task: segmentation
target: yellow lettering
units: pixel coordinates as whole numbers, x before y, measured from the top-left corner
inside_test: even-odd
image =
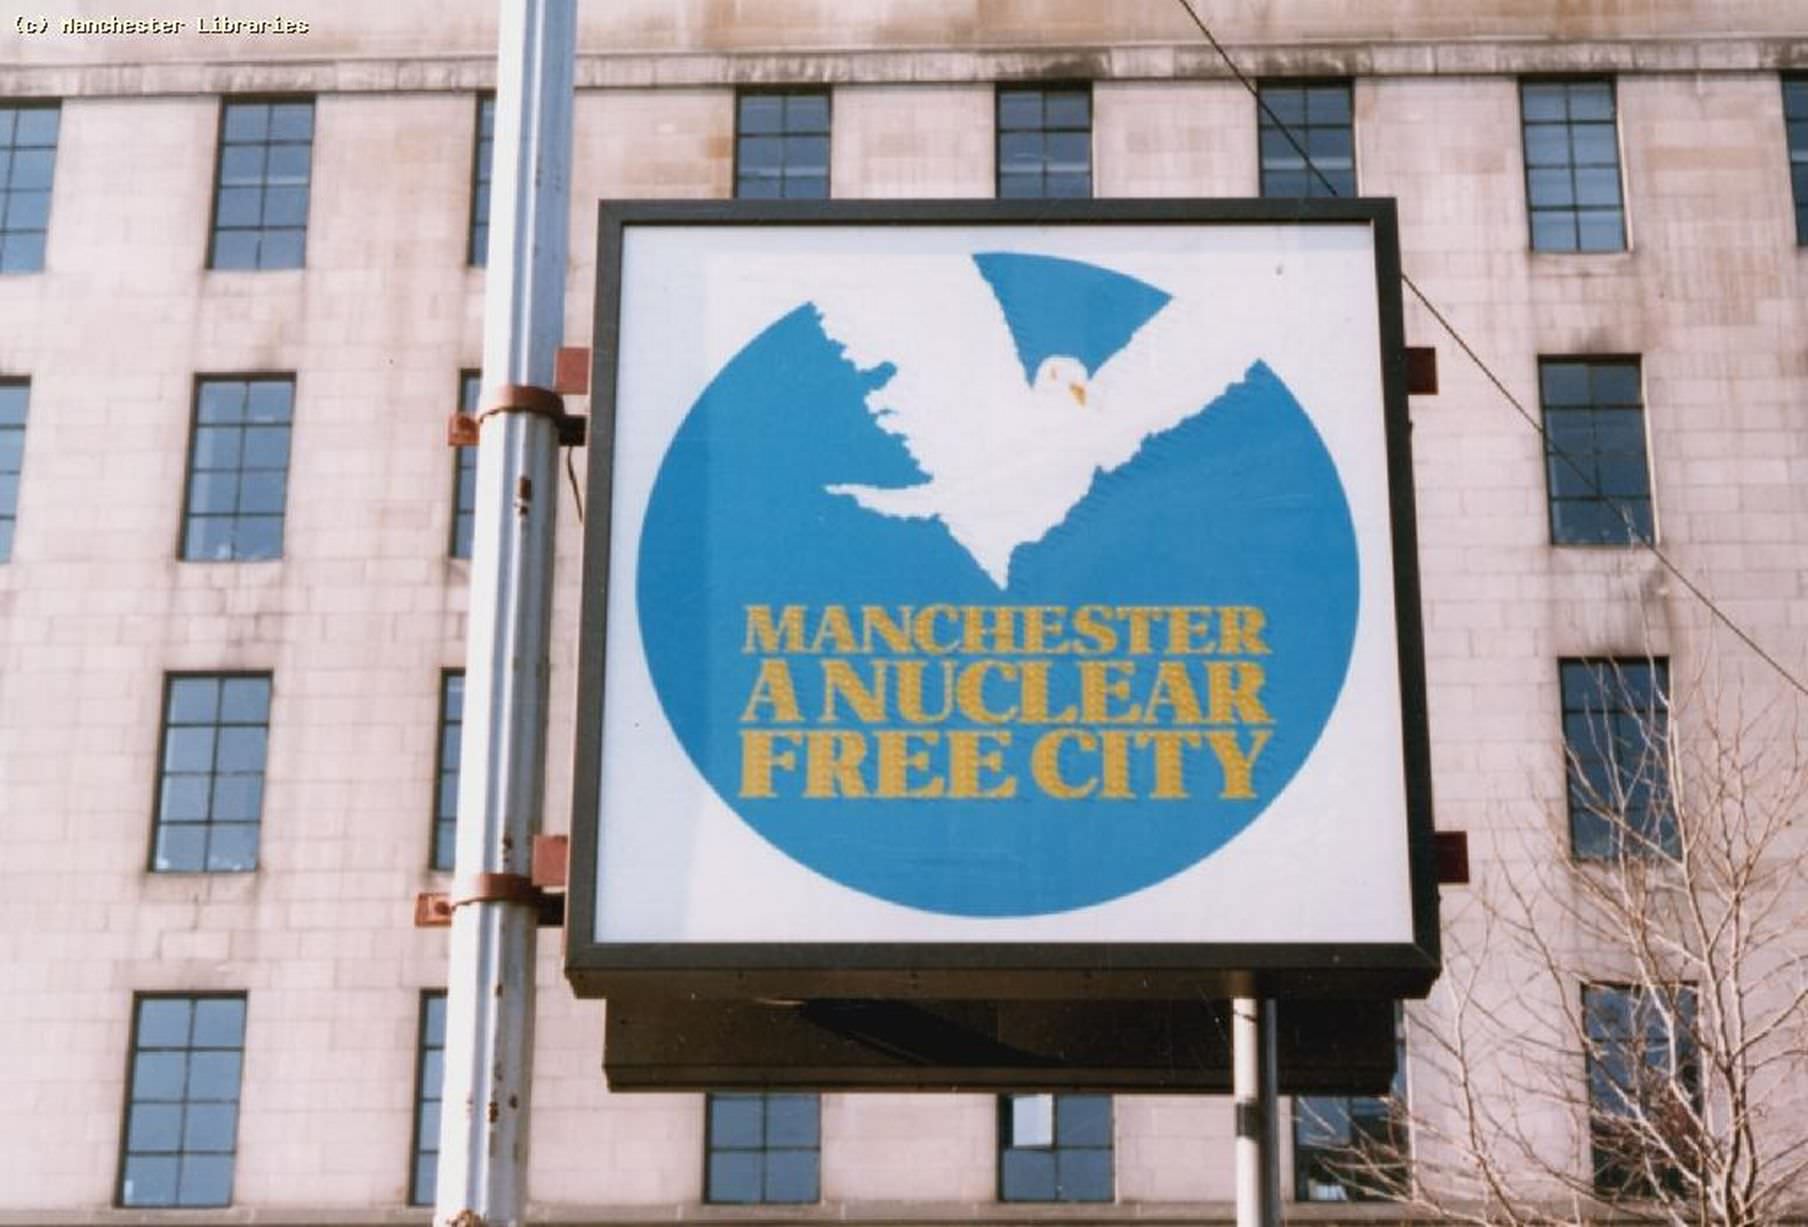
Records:
[[[867,795],[859,768],[866,755],[866,738],[864,734],[848,731],[810,731],[807,735],[807,747],[804,797],[813,799],[830,798],[838,795],[856,797]]]
[[[882,639],[887,650],[897,654],[908,654],[912,647],[909,626],[911,610],[909,606],[899,607],[899,618],[894,621],[889,613],[881,606],[861,606],[862,638],[862,650],[870,655],[874,650],[874,637]]]
[[[1134,704],[1120,712],[1110,711],[1112,699],[1127,699],[1135,666],[1133,662],[1122,660],[1080,662],[1082,720],[1090,724],[1136,722],[1140,717],[1140,711]]]
[[[1121,606],[1115,611],[1119,619],[1127,619],[1129,623],[1129,639],[1128,652],[1135,655],[1148,654],[1151,650],[1151,622],[1160,612],[1159,607],[1131,606]]]
[[[759,709],[762,703],[770,707],[772,713],[766,719],[776,723],[800,723],[803,718],[797,701],[788,663],[782,658],[770,657],[762,660],[752,692],[740,718],[742,723],[754,723],[762,719]]]
[[[1270,650],[1260,636],[1267,622],[1262,608],[1248,606],[1229,606],[1220,609],[1221,629],[1221,653],[1225,655],[1266,655]]]
[[[823,705],[820,723],[831,724],[838,722],[837,695],[844,699],[856,719],[869,724],[880,723],[885,720],[885,672],[888,661],[873,661],[873,685],[869,689],[849,662],[836,659],[822,660]]]
[[[1196,692],[1187,673],[1185,663],[1177,661],[1162,661],[1157,666],[1155,678],[1141,716],[1146,724],[1159,722],[1158,709],[1166,706],[1172,713],[1165,722],[1171,724],[1202,724],[1202,714]]]
[[[1002,748],[1010,744],[1012,734],[1008,731],[957,730],[949,733],[950,762],[949,773],[949,796],[954,798],[1005,799],[1016,795],[1016,778],[1007,776],[990,785],[981,781],[981,769],[996,773],[1003,772]],[[982,749],[987,742],[995,743],[1000,749]]]
[[[1119,730],[1101,731],[1103,786],[1098,795],[1103,799],[1133,799],[1129,778],[1129,761],[1128,746],[1130,733]]]
[[[1022,679],[1020,720],[1026,724],[1071,723],[1076,719],[1077,709],[1071,702],[1059,713],[1051,716],[1048,709],[1050,661],[1025,661],[1020,667]]]
[[[777,623],[773,621],[771,607],[764,605],[747,605],[746,610],[746,635],[743,648],[743,654],[757,653],[768,655],[803,651],[803,631],[805,607],[801,605],[789,605],[784,607]]]
[[[796,754],[790,750],[774,750],[774,740],[784,740],[795,746],[801,742],[803,734],[795,731],[741,730],[742,764],[740,796],[748,798],[770,798],[775,796],[772,777],[775,769],[796,770]]]
[[[850,654],[857,650],[857,644],[849,617],[845,609],[839,605],[829,605],[824,607],[815,635],[811,641],[809,649],[812,653],[823,654],[825,650],[840,654]],[[824,641],[832,641],[826,649]]]
[[[1134,744],[1139,748],[1153,746],[1155,785],[1150,795],[1154,799],[1186,799],[1189,795],[1186,789],[1182,746],[1197,749],[1203,744],[1204,734],[1192,731],[1162,730],[1139,732],[1134,735]]]
[[[1079,784],[1069,784],[1060,771],[1060,755],[1062,745],[1071,739],[1082,751],[1092,752],[1097,748],[1098,740],[1094,734],[1080,729],[1058,729],[1043,735],[1032,749],[1031,760],[1031,776],[1044,794],[1062,800],[1075,800],[1087,797],[1098,788],[1098,777],[1089,777]]]
[[[1015,679],[1018,672],[1016,664],[983,659],[962,669],[957,686],[957,700],[962,715],[975,723],[988,724],[1004,723],[1017,715],[1016,705],[999,712],[986,707],[984,699],[985,676],[994,669],[1007,681]]]
[[[1212,607],[1192,606],[1172,606],[1165,609],[1168,624],[1167,653],[1173,655],[1210,654],[1216,650],[1211,636]]]
[[[900,714],[907,721],[918,724],[944,722],[952,714],[955,688],[955,664],[951,661],[938,662],[941,674],[941,708],[935,712],[927,712],[923,705],[923,681],[928,662],[916,660],[893,661],[896,697]]]
[[[944,604],[926,606],[917,612],[912,621],[912,637],[919,650],[930,655],[944,655],[957,649],[958,642],[942,642],[935,638],[935,627],[938,620],[959,622],[959,612],[952,606]]]
[[[1086,640],[1089,646],[1075,648],[1080,652],[1091,655],[1106,655],[1117,649],[1117,634],[1109,622],[1111,611],[1108,607],[1097,605],[1083,605],[1078,608],[1074,617],[1074,632]]]
[[[928,745],[935,745],[941,739],[937,731],[885,730],[874,734],[878,745],[878,775],[875,795],[884,798],[926,798],[942,796],[944,789],[944,780],[938,776],[920,784],[913,784],[909,777],[910,772],[929,770],[929,755],[927,751],[911,749],[911,743],[914,738]]]
[[[1233,723],[1269,724],[1273,721],[1261,703],[1258,693],[1266,680],[1263,666],[1250,662],[1209,662],[1204,665],[1207,675],[1208,707],[1207,722],[1213,724]]]
[[[1220,794],[1220,799],[1246,800],[1255,798],[1251,779],[1253,766],[1273,734],[1268,730],[1256,730],[1252,732],[1249,752],[1245,754],[1239,746],[1236,731],[1225,730],[1208,732],[1204,735],[1218,761],[1224,777],[1224,787]]]

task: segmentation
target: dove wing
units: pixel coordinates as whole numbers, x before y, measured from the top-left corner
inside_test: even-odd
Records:
[[[1117,354],[1100,367],[1091,382],[1091,391],[1118,440],[1119,464],[1128,461],[1148,435],[1168,429],[1203,408],[1241,378],[1260,351],[1254,341],[1220,304],[1188,304],[1176,299],[1150,319]]]
[[[898,435],[931,480],[959,476],[987,449],[973,447],[976,437],[992,433],[1000,414],[1028,399],[1029,389],[1001,308],[969,256],[899,256],[882,261],[876,272],[871,261],[860,262],[861,284],[828,287],[812,295],[826,336],[844,347],[844,356],[863,371],[889,362],[897,368],[889,380],[868,394],[867,404],[881,428]]]

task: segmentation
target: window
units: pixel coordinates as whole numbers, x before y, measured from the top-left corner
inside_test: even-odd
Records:
[[[1638,359],[1545,359],[1540,361],[1540,391],[1543,410],[1552,543],[1562,545],[1621,545],[1648,543],[1655,539]]]
[[[421,995],[417,1059],[414,1129],[411,1158],[409,1204],[425,1205],[434,1203],[436,1192],[444,1059],[446,995],[444,991],[429,991]]]
[[[136,999],[122,1158],[116,1202],[129,1207],[221,1207],[231,1204],[246,1003],[243,996],[154,996]]]
[[[0,273],[41,271],[43,267],[54,163],[60,116],[58,104],[0,104]]]
[[[1617,251],[1626,249],[1613,83],[1607,80],[1527,81],[1521,85],[1523,132],[1532,248],[1538,252]]]
[[[999,1198],[1011,1202],[1108,1202],[1114,1198],[1112,1101],[1109,1095],[1073,1094],[1001,1095],[999,1102]]]
[[[816,1094],[774,1093],[711,1093],[707,1098],[708,1133],[706,1183],[706,1200],[711,1203],[813,1203],[819,1199],[820,1101]]]
[[[151,866],[153,871],[239,871],[256,869],[271,689],[269,675],[171,675],[167,680],[158,798]]]
[[[1617,859],[1623,855],[1677,855],[1677,831],[1666,799],[1668,671],[1666,658],[1648,660],[1572,659],[1559,662],[1564,742],[1568,764],[1568,806],[1573,852],[1578,859]]]
[[[1292,198],[1337,196],[1344,199],[1357,195],[1353,133],[1352,92],[1350,82],[1282,82],[1263,83],[1259,86],[1258,133],[1260,160],[1260,194],[1264,197]],[[1302,147],[1311,158],[1311,169],[1299,152]]]
[[[309,190],[314,104],[308,99],[230,101],[223,104],[209,265],[213,269],[291,269],[303,266]]]
[[[10,561],[15,528],[30,382],[24,380],[0,380],[0,563]]]
[[[195,422],[192,436],[181,557],[188,561],[241,561],[279,558],[282,553],[286,480],[289,457],[293,393],[291,376],[248,378],[208,378],[197,380]]]
[[[1797,244],[1808,245],[1808,75],[1784,77],[1782,81],[1786,134],[1795,211]]]
[[[1686,985],[1658,988],[1588,984],[1583,989],[1584,1032],[1593,1179],[1597,1193],[1641,1198],[1662,1189],[1681,1192],[1681,1176],[1667,1156],[1687,1156],[1700,1151],[1693,1141],[1701,1108],[1699,1055],[1695,1038],[1697,1002],[1695,988]]]
[[[1384,1200],[1407,1193],[1409,1136],[1406,1121],[1399,1113],[1407,1094],[1404,1014],[1395,1003],[1396,1071],[1389,1096],[1304,1096],[1293,1099],[1295,1200],[1326,1202]]]
[[[829,195],[829,94],[824,90],[773,92],[743,92],[737,96],[735,195],[739,198],[789,198],[826,199]]]
[[[999,87],[996,94],[997,194],[1000,198],[1091,197],[1091,91],[1088,85],[1057,88],[1025,87]]]
[[[473,189],[468,258],[470,266],[483,267],[487,261],[494,134],[495,96],[486,94],[478,97],[473,174]]]
[[[457,796],[459,786],[464,678],[463,671],[447,671],[442,676],[434,819],[431,860],[432,869],[449,871],[454,868],[456,847]]]
[[[476,446],[453,447],[453,510],[450,555],[455,558],[470,559],[474,519],[476,469],[478,450]],[[473,416],[477,411],[481,380],[480,372],[466,371],[460,375],[460,410]]]

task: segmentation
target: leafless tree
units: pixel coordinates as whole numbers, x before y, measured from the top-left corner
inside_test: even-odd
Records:
[[[1408,1045],[1417,1086],[1389,1108],[1408,1127],[1344,1147],[1330,1163],[1355,1194],[1393,1199],[1412,1215],[1478,1224],[1542,1225],[1603,1220],[1756,1227],[1803,1214],[1808,1186],[1808,886],[1802,845],[1808,766],[1792,717],[1779,705],[1751,714],[1706,686],[1691,687],[1689,704],[1669,700],[1658,662],[1573,663],[1594,669],[1595,704],[1569,715],[1569,799],[1525,840],[1499,839],[1466,899],[1446,893],[1445,972],[1431,999],[1409,1011]]]

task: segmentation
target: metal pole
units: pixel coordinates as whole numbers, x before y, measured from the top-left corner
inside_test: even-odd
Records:
[[[1238,998],[1233,999],[1233,1077],[1237,1227],[1276,1227],[1280,1222],[1280,1195],[1278,1170],[1277,1069],[1274,1001],[1268,999]]]
[[[444,1057],[443,1105],[435,1222],[460,1227],[512,1227],[524,1221],[532,1065],[537,911],[508,889],[528,879],[543,795],[558,450],[555,425],[538,413],[500,412],[484,417],[480,432],[469,601],[465,703]],[[568,238],[575,14],[575,0],[501,0],[483,358],[483,387],[552,385],[556,350],[562,338]]]

